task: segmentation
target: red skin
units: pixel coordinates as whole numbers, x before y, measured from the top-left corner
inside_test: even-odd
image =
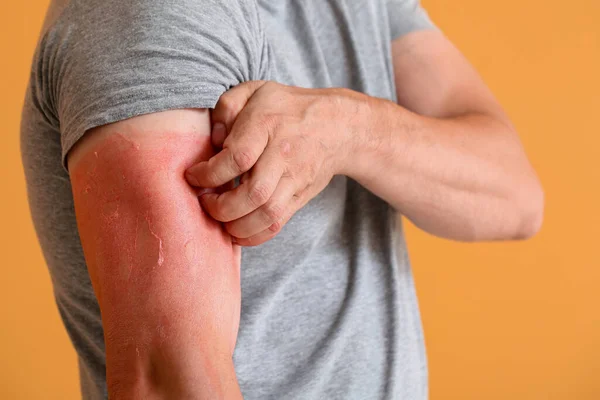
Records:
[[[70,154],[69,165],[79,231],[92,283],[100,305],[105,336],[109,393],[116,398],[151,398],[158,393],[199,398],[217,396],[231,386],[232,356],[239,324],[240,300],[240,252],[222,226],[202,210],[195,190],[185,180],[183,171],[195,161],[207,159],[214,153],[210,143],[208,114],[204,111],[180,110],[140,117],[99,128],[86,134],[86,138]]]

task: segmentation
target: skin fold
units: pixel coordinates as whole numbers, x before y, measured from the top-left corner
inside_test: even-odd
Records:
[[[239,395],[232,360],[239,322],[240,298],[240,251],[218,222],[206,215],[200,206],[196,192],[183,178],[184,169],[195,161],[208,158],[212,153],[208,128],[208,112],[199,110],[179,110],[139,117],[90,131],[70,154],[69,165],[79,231],[91,279],[100,305],[106,345],[107,379],[110,396],[115,399],[186,398],[234,398]]]

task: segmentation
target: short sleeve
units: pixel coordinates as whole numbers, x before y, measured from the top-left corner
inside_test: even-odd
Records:
[[[267,79],[264,36],[262,32],[255,0],[72,0],[52,27],[47,31],[38,51],[37,93],[55,114],[60,126],[63,166],[68,151],[83,134],[91,128],[148,113],[178,108],[213,108],[222,93],[231,87],[248,80]]]
[[[389,20],[390,32],[392,40],[410,32],[418,30],[431,29],[437,29],[426,11],[421,5],[419,0],[386,0],[387,4],[387,11]]]

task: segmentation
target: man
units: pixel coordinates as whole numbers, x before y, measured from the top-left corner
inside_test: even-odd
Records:
[[[23,117],[22,148],[32,214],[53,280],[57,304],[79,357],[83,398],[125,399],[268,399],[426,399],[427,371],[420,316],[397,211],[431,234],[466,241],[528,238],[536,233],[542,221],[543,193],[510,121],[470,65],[431,22],[416,0],[130,0],[56,0],[50,8],[34,60]]]

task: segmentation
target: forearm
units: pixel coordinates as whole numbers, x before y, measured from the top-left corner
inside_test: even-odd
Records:
[[[183,177],[184,167],[198,157],[208,157],[210,148],[208,135],[155,132],[126,130],[122,133],[111,132],[96,148],[91,145],[76,171],[71,174],[79,230],[90,275],[100,306],[105,337],[108,391],[111,399],[118,399],[241,398],[233,367],[232,356],[239,319],[239,252],[231,245],[231,239],[217,222],[206,216],[199,205],[197,197]]]
[[[353,143],[353,161],[349,165],[347,174],[400,211],[421,228],[435,235],[458,240],[487,240],[529,237],[537,230],[541,219],[539,213],[542,193],[534,173],[527,161],[516,134],[509,125],[494,117],[479,113],[468,113],[450,118],[435,118],[420,116],[386,100],[355,96],[353,101],[358,104],[357,122],[352,129]]]

